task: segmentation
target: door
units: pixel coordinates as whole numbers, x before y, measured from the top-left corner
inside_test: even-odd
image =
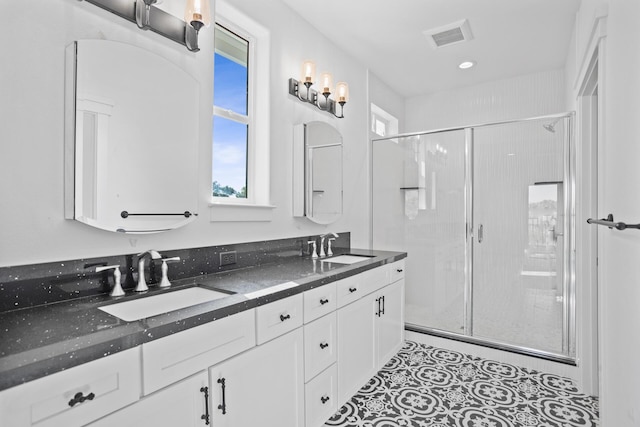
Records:
[[[89,425],[93,427],[109,427],[113,426],[126,427],[152,426],[157,427],[203,427],[211,424],[207,417],[210,410],[204,397],[208,395],[208,378],[206,371],[202,372],[182,381],[158,391],[123,409],[107,416]]]
[[[387,363],[399,351],[402,346],[404,339],[404,278],[383,288],[374,301],[374,308],[376,315],[376,362],[378,367]]]
[[[370,294],[337,310],[338,366],[338,386],[339,404],[344,403],[364,385],[376,371],[376,363],[375,338],[373,301],[374,294]]]
[[[210,369],[212,426],[220,427],[257,426],[266,427],[304,427],[304,383],[303,360],[303,333],[301,327],[280,337],[254,348]]]
[[[568,295],[564,277],[565,226],[564,199],[566,183],[565,162],[565,118],[542,121],[532,121],[483,127],[474,130],[473,147],[473,190],[472,335],[487,340],[559,354],[567,354],[567,320]]]

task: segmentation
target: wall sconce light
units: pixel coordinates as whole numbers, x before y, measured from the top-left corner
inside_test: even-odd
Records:
[[[316,91],[310,87],[315,83],[316,68],[314,61],[306,61],[302,63],[301,77],[299,81],[293,78],[289,78],[289,94],[296,97],[300,100],[314,105],[320,110],[329,112],[338,118],[344,118],[343,111],[344,104],[348,102],[349,98],[349,91],[347,83],[343,82],[336,83],[336,100],[329,98],[332,92],[333,84],[333,78],[331,74],[326,72],[321,74],[320,83],[320,89]],[[340,116],[336,113],[338,103],[340,106]],[[302,89],[302,85],[306,86],[306,91]]]
[[[134,23],[141,29],[150,30],[180,44],[186,46],[189,51],[196,52],[200,50],[198,44],[198,33],[201,28],[210,24],[210,0],[186,0],[185,15],[184,21],[154,6],[158,0],[86,0],[86,1]]]

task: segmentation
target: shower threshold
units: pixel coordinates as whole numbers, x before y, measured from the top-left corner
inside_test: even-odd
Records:
[[[405,330],[457,341],[499,350],[533,357],[573,366],[578,366],[574,358],[563,355],[531,348],[509,344],[482,338],[473,337],[456,333],[409,323],[405,323]]]

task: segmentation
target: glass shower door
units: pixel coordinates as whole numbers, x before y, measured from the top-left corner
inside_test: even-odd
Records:
[[[372,247],[379,249],[407,251],[409,255],[406,260],[405,281],[417,285],[405,287],[405,319],[408,326],[429,327],[434,329],[461,334],[465,332],[466,315],[465,304],[465,263],[467,258],[465,204],[465,130],[402,137],[375,141],[372,146]]]
[[[564,211],[564,121],[549,129],[540,120],[476,128],[473,137],[473,258],[472,335],[478,338],[560,354],[565,353],[566,292],[563,279]]]

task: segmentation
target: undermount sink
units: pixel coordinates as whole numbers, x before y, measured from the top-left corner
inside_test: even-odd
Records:
[[[212,301],[229,296],[231,294],[199,287],[192,287],[186,289],[170,292],[109,305],[103,307],[99,307],[99,309],[120,319],[126,321],[134,321],[203,303]]]
[[[373,256],[361,255],[339,255],[334,257],[323,259],[322,258],[322,262],[327,262],[343,264],[353,264],[358,262],[365,261]]]

